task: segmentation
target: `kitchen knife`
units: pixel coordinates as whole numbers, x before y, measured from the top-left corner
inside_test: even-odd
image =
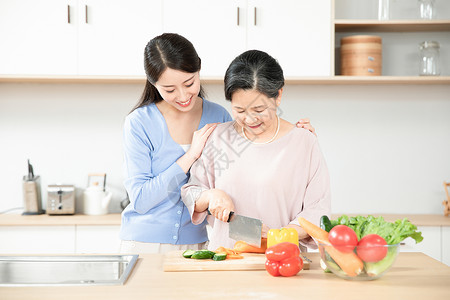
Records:
[[[260,248],[261,246],[262,221],[258,219],[247,217],[235,214],[236,213],[231,212],[228,220],[229,224],[229,237],[237,241],[242,240],[253,246]]]
[[[228,219],[229,227],[229,238],[239,241],[242,240],[253,246],[260,248],[261,246],[262,225],[262,221],[258,219],[248,217],[236,214],[234,212],[230,212]],[[212,214],[209,211],[208,209],[208,214]]]

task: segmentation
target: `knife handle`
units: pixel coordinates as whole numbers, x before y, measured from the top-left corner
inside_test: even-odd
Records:
[[[229,223],[232,216],[233,216],[234,212],[232,211],[231,211],[228,217],[227,223],[228,222]],[[207,210],[207,214],[210,215],[212,215],[210,211],[209,212],[209,207]]]

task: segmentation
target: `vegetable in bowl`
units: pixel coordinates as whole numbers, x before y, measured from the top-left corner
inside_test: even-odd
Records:
[[[335,220],[331,220],[325,216],[321,217],[320,228],[300,216],[299,220],[300,226],[315,240],[318,245],[321,256],[328,269],[342,278],[354,280],[372,280],[380,277],[392,266],[398,253],[398,249],[401,242],[408,237],[413,238],[417,243],[423,240],[421,233],[417,231],[417,227],[406,219],[398,220],[393,223],[385,221],[383,217],[364,216],[350,217],[344,215]],[[358,242],[356,247],[352,235],[356,235]],[[344,234],[348,237],[332,236],[334,235]],[[335,233],[332,229],[336,227]]]

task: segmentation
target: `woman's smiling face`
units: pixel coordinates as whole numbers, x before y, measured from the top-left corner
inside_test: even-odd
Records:
[[[281,89],[277,98],[270,98],[263,94],[255,90],[238,90],[232,94],[231,104],[233,116],[238,125],[245,130],[246,135],[253,138],[262,138],[271,137],[276,130],[277,124],[277,118],[276,111],[281,99]]]
[[[161,75],[159,79],[155,84],[155,86],[164,100],[173,107],[181,111],[188,111],[193,108],[200,92],[200,85],[199,72],[192,73],[188,73],[168,68]]]

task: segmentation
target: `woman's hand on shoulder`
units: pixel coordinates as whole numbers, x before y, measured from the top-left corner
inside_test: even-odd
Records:
[[[219,189],[213,189],[206,191],[208,199],[209,204],[208,208],[211,214],[216,218],[227,223],[230,212],[234,211],[234,204],[231,199],[229,195],[223,191]]]
[[[210,135],[219,123],[212,123],[210,124],[206,124],[205,126],[198,130],[194,132],[193,138],[191,144],[191,146],[187,153],[187,154],[191,155],[194,160],[195,158],[195,160],[199,158],[202,152],[206,142]]]
[[[315,133],[315,128],[311,125],[310,120],[307,118],[303,118],[305,119],[300,119],[296,124],[297,127],[299,128],[303,128],[308,130],[316,136],[317,136],[316,131]]]

